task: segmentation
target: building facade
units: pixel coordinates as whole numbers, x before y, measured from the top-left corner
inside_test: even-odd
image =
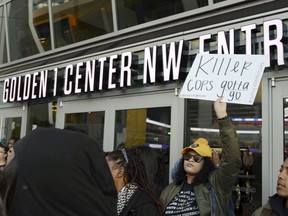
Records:
[[[170,175],[174,165],[179,158],[181,149],[200,137],[206,137],[213,149],[222,153],[212,101],[179,98],[179,92],[197,54],[224,54],[267,55],[268,59],[259,89],[253,105],[228,104],[228,111],[239,134],[243,164],[233,193],[237,215],[247,215],[267,201],[267,197],[275,193],[278,172],[284,158],[288,151],[287,119],[288,113],[288,97],[287,42],[288,4],[286,0],[118,0],[0,0],[0,90],[2,97],[0,104],[1,130],[0,139],[21,138],[36,127],[58,127],[73,126],[83,129],[107,151],[123,146],[147,145],[156,149],[161,159],[165,175],[164,185],[171,181]]]

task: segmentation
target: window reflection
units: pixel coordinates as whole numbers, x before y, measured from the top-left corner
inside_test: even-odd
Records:
[[[34,28],[31,26],[29,26],[29,22],[31,14],[29,9],[31,7],[28,0],[16,0],[11,2],[7,4],[7,18],[8,22],[9,40],[9,47],[11,60],[15,60],[30,56],[36,54],[40,52],[40,46],[38,38],[33,32]]]
[[[6,63],[7,61],[7,54],[6,37],[6,31],[4,15],[4,6],[0,7],[0,30],[1,28],[0,35],[0,64]]]
[[[99,112],[94,112],[76,113],[66,114],[65,117],[65,127],[71,127],[81,131],[85,133],[90,137],[93,139],[98,142],[98,144],[103,146],[104,126],[105,111],[101,111]]]
[[[55,47],[61,47],[70,44],[88,39],[102,35],[113,31],[112,8],[111,1],[103,0],[89,0],[85,1],[73,0],[52,0],[53,23],[54,27],[55,43]]]
[[[127,147],[138,145],[142,145],[153,146],[156,148],[164,149],[168,149],[170,145],[170,127],[171,121],[170,117],[171,109],[170,107],[164,107],[160,108],[134,109],[128,110],[124,110],[116,111],[115,145],[116,149],[120,145],[124,145]]]
[[[57,102],[53,102],[38,104],[33,104],[29,105],[28,113],[28,117],[27,132],[28,132],[39,127],[55,127],[56,114],[57,110]]]
[[[32,33],[35,28],[35,34],[37,34],[37,39],[35,39],[40,41],[41,46],[40,50],[43,51],[43,50],[47,51],[51,49],[51,41],[49,21],[48,2],[47,0],[33,0],[33,21],[34,29],[32,29]]]
[[[128,27],[158,19],[190,10],[200,8],[208,5],[208,0],[172,0],[168,1],[164,0],[159,0],[155,1],[151,0],[117,0],[117,8],[119,29],[127,28]]]
[[[1,122],[4,124],[1,126],[3,129],[1,132],[1,138],[7,139],[6,140],[6,144],[8,143],[9,139],[14,138],[12,139],[17,140],[20,138],[21,132],[21,126],[22,118],[20,117],[13,117],[9,118],[1,118]],[[5,144],[4,142],[3,144]],[[2,143],[2,140],[1,141]]]
[[[159,162],[159,167],[161,170],[162,179],[160,188],[164,188],[168,184],[169,180],[169,154],[170,140],[171,118],[171,107],[160,107],[156,108],[148,108],[138,109],[120,110],[116,111],[115,122],[115,148],[138,146],[143,146],[143,152],[145,148],[149,147],[154,149],[157,155]]]

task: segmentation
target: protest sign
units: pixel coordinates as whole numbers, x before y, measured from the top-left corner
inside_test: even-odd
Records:
[[[257,91],[265,68],[265,63],[268,56],[262,55],[238,55],[216,54],[197,54],[192,66],[187,76],[179,95],[179,97],[184,98],[198,99],[215,101],[217,98],[222,97],[225,102],[230,103],[244,104],[253,105]]]

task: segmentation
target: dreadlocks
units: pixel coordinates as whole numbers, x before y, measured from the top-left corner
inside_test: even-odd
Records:
[[[112,160],[115,161],[115,165],[117,166],[124,167],[124,173],[125,179],[124,177],[125,184],[132,183],[136,184],[137,185],[148,194],[151,199],[155,202],[158,208],[159,214],[159,215],[163,215],[163,211],[161,203],[159,199],[155,194],[152,189],[151,185],[149,184],[145,167],[143,162],[140,158],[140,151],[136,149],[138,148],[134,148],[128,149],[123,148],[116,150],[107,154],[108,160]]]

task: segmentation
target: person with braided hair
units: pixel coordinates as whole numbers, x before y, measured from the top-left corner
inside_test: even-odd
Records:
[[[148,181],[145,167],[143,162],[140,158],[140,153],[137,148],[133,148],[129,149],[122,148],[111,152],[106,153],[106,159],[112,175],[118,193],[117,212],[119,216],[126,216],[130,215],[137,216],[152,216],[163,215],[161,203],[158,197],[153,191]]]

